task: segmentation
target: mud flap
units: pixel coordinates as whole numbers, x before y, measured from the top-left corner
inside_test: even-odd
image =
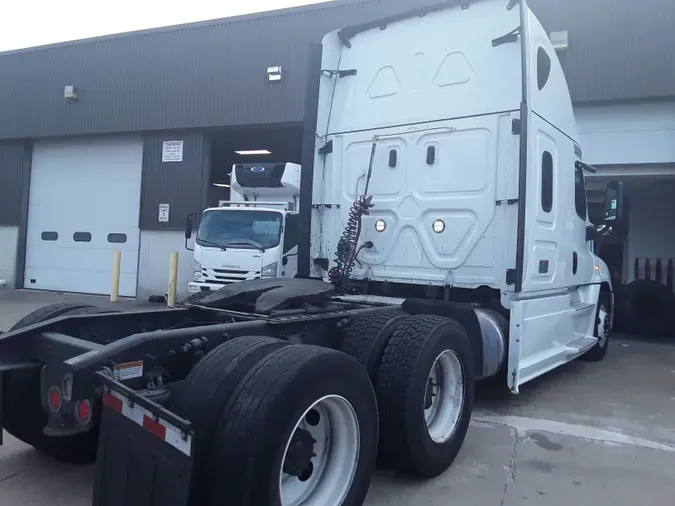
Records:
[[[120,413],[106,406],[103,410],[98,449],[92,506],[187,506],[193,465],[193,458],[178,450],[159,437],[153,432]]]

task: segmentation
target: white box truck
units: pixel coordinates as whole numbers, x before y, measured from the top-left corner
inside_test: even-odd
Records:
[[[221,201],[219,207],[206,209],[200,217],[193,253],[193,278],[189,285],[189,290],[192,294],[217,290],[228,284],[245,280],[275,278],[291,278],[297,274],[298,237],[297,229],[299,202],[300,166],[292,163],[257,163],[253,164],[234,164],[231,174],[231,201]],[[194,225],[192,215],[188,220],[186,231],[186,248],[190,249],[188,242],[192,235]]]

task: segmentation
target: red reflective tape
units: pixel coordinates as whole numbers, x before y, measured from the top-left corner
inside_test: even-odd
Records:
[[[144,414],[143,419],[143,427],[160,438],[160,439],[165,440],[166,432],[166,427],[160,423],[156,422],[151,418]]]
[[[107,392],[102,395],[102,401],[104,405],[116,411],[121,413],[123,409],[123,401],[120,399]]]

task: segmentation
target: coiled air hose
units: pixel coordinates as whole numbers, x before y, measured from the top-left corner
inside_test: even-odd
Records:
[[[372,202],[372,196],[368,196],[368,189],[373,167],[376,150],[377,140],[377,135],[373,141],[364,192],[353,204],[349,212],[348,222],[338,243],[335,258],[335,265],[329,272],[329,279],[335,287],[338,294],[343,294],[361,248],[357,248],[361,231],[362,217],[369,214],[369,210],[375,205]]]

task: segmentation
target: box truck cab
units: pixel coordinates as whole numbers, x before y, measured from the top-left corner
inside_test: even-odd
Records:
[[[292,163],[270,163],[266,164],[237,164],[233,167],[231,179],[231,200],[221,202],[219,207],[207,209],[202,213],[196,235],[193,256],[193,278],[188,285],[190,293],[217,290],[228,284],[246,280],[281,277],[285,278],[294,277],[297,271],[298,235],[297,230],[300,175],[300,166]],[[191,238],[193,227],[192,219],[188,219],[186,239]]]

